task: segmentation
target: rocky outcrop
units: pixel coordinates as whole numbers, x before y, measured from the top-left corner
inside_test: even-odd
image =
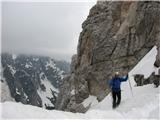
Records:
[[[156,62],[155,60],[154,66],[158,68],[159,66],[160,68],[160,43],[158,44],[157,45],[157,49],[158,53],[156,57]]]
[[[83,30],[80,34],[77,54],[74,58],[71,68],[71,73],[62,87],[59,99],[59,103],[57,103],[57,109],[73,111],[74,107],[74,113],[78,111],[78,107],[76,108],[74,106],[81,104],[90,94],[96,96],[100,102],[109,92],[109,88],[106,83],[106,81],[111,79],[115,71],[119,71],[121,75],[127,74],[151,49],[155,45],[157,41],[160,41],[160,2],[150,1],[142,1],[138,2],[132,1],[121,2],[105,1],[98,1],[96,5],[92,7],[89,14],[87,18],[82,25]],[[65,93],[62,97],[61,93]],[[86,110],[81,110],[82,113]],[[75,90],[74,94],[71,93]],[[73,106],[71,105],[71,103],[75,105]]]
[[[138,74],[134,75],[134,79],[137,85],[138,86],[142,86],[148,84],[152,84],[153,83],[157,88],[159,86],[160,82],[160,74],[158,74],[156,75],[154,71],[150,76],[151,77],[145,78],[144,79],[144,75]]]

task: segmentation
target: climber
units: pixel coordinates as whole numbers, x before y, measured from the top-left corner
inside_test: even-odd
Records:
[[[120,104],[121,100],[121,89],[120,88],[121,82],[127,81],[128,77],[128,73],[127,76],[124,78],[119,76],[119,72],[116,72],[114,78],[113,76],[112,80],[109,81],[109,85],[111,88],[112,92],[113,104],[112,103],[113,110],[115,108]],[[117,99],[118,97],[118,101]]]

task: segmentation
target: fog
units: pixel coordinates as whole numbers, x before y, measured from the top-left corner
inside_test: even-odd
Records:
[[[90,9],[96,2],[2,2],[2,52],[8,52],[18,54],[26,53],[24,54],[32,54],[55,57],[57,59],[62,59],[70,61],[72,55],[77,52],[77,47],[79,35],[82,29],[81,27],[84,20],[86,19]]]

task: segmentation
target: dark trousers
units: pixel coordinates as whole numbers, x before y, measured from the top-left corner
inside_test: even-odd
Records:
[[[121,100],[121,91],[116,92],[112,91],[112,96],[113,102],[112,107],[115,108],[120,104]]]

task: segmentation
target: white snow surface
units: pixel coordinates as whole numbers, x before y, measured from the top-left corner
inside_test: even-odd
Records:
[[[71,95],[75,95],[75,91],[74,88],[71,92]]]
[[[158,74],[157,72],[159,68],[154,67],[154,63],[156,60],[156,56],[158,52],[157,53],[157,48],[155,45],[149,52],[149,53],[145,55],[141,61],[130,71],[130,74],[134,75],[135,74],[143,74],[145,78],[147,78],[153,73],[151,72],[156,72],[154,73]]]
[[[31,65],[27,64],[26,63],[25,67],[28,68],[33,67]]]
[[[14,60],[18,57],[17,56],[16,54],[12,54],[13,61]]]
[[[82,102],[82,103],[85,108],[88,106],[93,106],[98,103],[97,97],[91,95],[86,99]]]
[[[4,77],[3,77],[3,74],[2,74],[3,73],[3,68],[1,64],[1,69],[0,69],[1,71],[0,71],[0,78],[2,81],[0,81],[0,96],[1,96],[1,98],[0,98],[0,102],[5,102],[5,101],[14,101],[14,99],[11,97],[10,91],[8,85]],[[2,82],[3,81],[3,82]],[[3,97],[2,97],[3,96]]]
[[[119,107],[113,110],[111,106],[112,106],[112,100],[110,95],[107,96],[102,102],[98,103],[90,108],[91,109],[84,114],[82,113],[74,113],[61,111],[55,110],[48,110],[34,106],[28,105],[24,105],[20,103],[10,102],[0,103],[0,106],[2,115],[2,119],[8,119],[12,118],[17,119],[21,119],[25,118],[30,119],[30,118],[35,119],[85,119],[109,119],[107,118],[114,119],[116,118],[121,119],[134,119],[132,118],[141,119],[151,119],[149,118],[155,119],[159,119],[159,113],[160,115],[159,109],[160,105],[159,104],[159,98],[160,96],[159,91],[159,87],[154,89],[154,85],[150,84],[151,85],[147,85],[140,87],[134,87],[134,89],[133,89],[137,94],[132,98],[127,97],[127,95],[125,95],[125,92],[122,92],[122,101]]]
[[[13,76],[16,72],[16,70],[10,65],[7,66],[10,68],[12,74]]]
[[[0,88],[1,92],[0,90],[0,96],[2,96],[4,97],[1,97],[0,102],[10,101],[14,101],[14,100],[11,96],[9,88],[6,82],[5,83],[5,79],[2,83],[0,80]]]
[[[42,104],[43,108],[45,108],[45,104],[49,106],[54,106],[48,98],[48,97],[51,98],[53,97],[52,92],[53,91],[57,93],[59,92],[58,89],[55,88],[46,77],[46,75],[44,79],[42,79],[42,75],[44,75],[44,73],[41,73],[40,75],[41,81],[41,85],[42,83],[45,87],[46,89],[47,90],[43,91],[39,88],[37,91],[37,92],[41,98],[42,100]]]
[[[44,66],[48,69],[50,67],[56,70],[58,74],[61,78],[62,80],[64,78],[63,74],[64,72],[65,71],[61,70],[57,67],[56,67],[55,63],[51,58],[48,63],[47,61],[47,64]]]
[[[129,91],[125,91],[123,90],[121,94],[122,94],[122,97],[120,106],[114,110],[112,110],[112,98],[110,93],[102,102],[101,101],[98,105],[92,106],[90,110],[92,110],[115,111],[119,113],[125,118],[131,118],[129,119],[135,118],[158,118],[160,113],[159,110],[160,105],[159,104],[159,96],[160,98],[159,89],[160,87],[156,88],[155,88],[153,84],[149,84],[141,87],[133,87],[133,89],[134,93],[135,93],[133,97],[129,97],[130,92]],[[155,116],[153,117],[151,113],[155,113]],[[157,112],[152,112],[155,111]]]
[[[131,92],[129,85],[129,81],[131,83],[131,87],[133,88],[136,84],[134,80],[134,75],[136,74],[140,74],[144,75],[144,78],[148,78],[154,71],[157,75],[159,73],[157,72],[160,68],[158,68],[154,67],[154,63],[156,59],[157,52],[157,48],[155,45],[140,61],[129,73],[129,80],[128,82],[125,82],[121,85],[122,91],[128,91],[129,89],[130,93],[128,96],[132,97],[135,95],[133,94],[137,94],[132,90]]]
[[[51,67],[54,69],[57,69],[54,62],[50,59],[48,63],[47,61],[46,68]]]
[[[85,113],[74,113],[61,111],[53,110],[50,111],[45,109],[29,105],[24,105],[20,103],[9,102],[1,103],[0,104],[1,111],[3,119],[7,119],[12,118],[16,119],[21,118],[46,119],[99,119],[116,119],[114,118],[123,119],[160,119],[160,110],[159,112],[160,104],[160,92],[159,94],[160,87],[157,88],[152,84],[136,87],[133,79],[133,75],[138,74],[144,74],[146,78],[147,77],[156,69],[152,66],[155,60],[156,52],[156,47],[154,47],[135,67],[129,74],[129,79],[131,83],[133,94],[132,96],[131,91],[129,85],[129,81],[122,83],[122,94],[121,103],[116,109],[112,109],[112,98],[110,93],[105,99],[98,103],[95,96],[89,96],[89,98],[85,99],[82,104],[86,106],[90,105],[90,109]]]

